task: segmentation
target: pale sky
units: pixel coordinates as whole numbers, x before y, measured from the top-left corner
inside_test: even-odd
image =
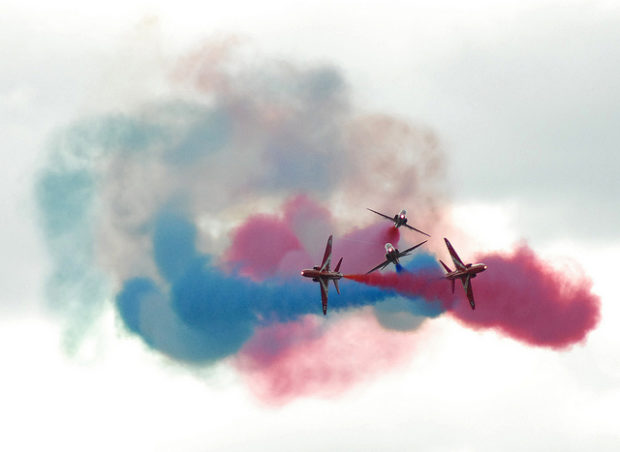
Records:
[[[0,275],[0,356],[4,356],[0,419],[5,428],[0,440],[2,450],[218,450],[423,450],[427,451],[618,450],[620,441],[615,414],[620,400],[620,312],[613,286],[616,256],[620,250],[618,202],[619,143],[620,9],[612,2],[471,2],[467,8],[459,2],[274,2],[202,3],[198,8],[190,2],[115,2],[89,7],[69,1],[46,4],[7,2],[0,9],[0,125],[4,163],[0,177],[4,258]],[[206,39],[234,36],[244,42],[249,56],[289,60],[299,65],[329,64],[339,69],[349,86],[351,97],[362,111],[388,113],[435,131],[446,155],[449,210],[461,237],[463,254],[509,248],[522,239],[559,268],[577,261],[594,283],[593,291],[602,298],[602,319],[584,342],[564,351],[533,348],[490,331],[470,331],[448,316],[433,320],[411,334],[415,350],[409,360],[332,398],[301,397],[281,407],[266,406],[255,398],[226,360],[212,367],[188,369],[158,354],[124,329],[110,300],[73,354],[66,352],[63,314],[49,309],[45,286],[51,264],[33,197],[36,174],[45,164],[52,135],[78,118],[111,112],[126,112],[171,95],[167,74],[175,61],[199,47]]]

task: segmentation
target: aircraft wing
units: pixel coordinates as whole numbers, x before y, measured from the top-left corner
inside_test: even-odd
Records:
[[[366,209],[381,216],[391,221],[394,221],[394,218],[381,213],[369,208]]]
[[[399,252],[398,258],[399,257],[405,256],[407,255],[412,251],[422,245],[427,242],[426,240],[410,248],[403,251],[404,252]]]
[[[448,238],[444,238],[447,247],[454,264],[458,270],[465,270],[466,268],[465,264],[462,261],[450,243],[447,239]]]
[[[470,274],[464,279],[462,279],[463,285],[466,292],[466,294],[472,309],[475,309],[475,305],[473,291]]]
[[[382,269],[386,267],[389,263],[391,261],[386,260],[369,271],[365,274],[368,274],[378,269]]]
[[[332,247],[332,243],[333,237],[334,236],[330,235],[327,242],[324,255],[320,269],[320,271],[325,271],[325,270],[329,271],[330,261],[331,261]]]
[[[409,225],[410,224],[404,223],[406,224],[402,225],[410,229],[427,236],[430,237],[430,235],[416,228]]]
[[[323,313],[325,316],[327,311],[328,297],[328,281],[322,278],[319,278],[321,293],[322,305]]]

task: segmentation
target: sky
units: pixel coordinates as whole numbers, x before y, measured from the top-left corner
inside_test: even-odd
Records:
[[[619,309],[614,284],[615,258],[620,250],[618,129],[620,9],[612,2],[399,2],[242,2],[114,2],[88,7],[66,0],[53,6],[9,1],[0,8],[0,124],[5,165],[0,176],[4,260],[0,274],[0,355],[5,359],[0,387],[3,450],[33,450],[51,446],[71,450],[275,450],[289,449],[474,451],[501,450],[618,450],[620,439],[614,416],[620,397]],[[427,238],[410,231],[396,231],[366,207],[393,214],[405,207],[410,223],[433,236],[402,267],[371,278],[360,276],[382,259],[385,241],[405,249]],[[318,286],[299,277],[299,270],[319,263],[329,234],[347,277],[340,282],[341,295],[331,288],[328,316],[322,316]],[[452,296],[436,259],[451,263],[442,238],[448,236],[464,261],[490,265],[474,282],[477,308],[471,312],[459,286]]]

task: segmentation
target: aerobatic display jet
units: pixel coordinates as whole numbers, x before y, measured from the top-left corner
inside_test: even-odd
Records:
[[[385,244],[386,255],[386,260],[369,271],[368,270],[367,274],[379,269],[384,269],[388,264],[392,263],[396,265],[400,265],[399,259],[410,254],[410,252],[427,242],[425,241],[421,242],[416,245],[401,252],[390,243]]]
[[[343,274],[339,272],[340,267],[342,260],[342,256],[340,259],[334,270],[330,272],[330,266],[332,251],[332,236],[330,235],[327,242],[322,262],[320,266],[315,266],[311,269],[305,269],[300,272],[302,276],[310,278],[315,282],[319,282],[320,286],[322,303],[323,314],[326,315],[327,309],[329,280],[333,281],[336,291],[340,294],[338,283],[338,280],[342,278]]]
[[[395,228],[399,228],[399,227],[403,226],[427,236],[430,237],[430,235],[418,229],[407,224],[406,210],[402,210],[397,214],[392,217],[381,213],[369,208],[366,209],[389,220],[393,222]]]
[[[475,309],[475,305],[471,279],[476,277],[477,274],[486,270],[488,266],[483,263],[471,264],[473,263],[464,264],[446,237],[444,239],[447,247],[456,269],[453,272],[443,261],[439,260],[447,272],[445,276],[452,284],[452,291],[454,294],[455,288],[455,280],[460,278],[472,309]]]

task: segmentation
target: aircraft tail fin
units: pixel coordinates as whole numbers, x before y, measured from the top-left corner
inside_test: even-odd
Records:
[[[443,261],[439,260],[439,261],[447,272],[450,273],[452,271]]]
[[[339,272],[341,263],[342,263],[343,258],[341,257],[336,266],[334,269],[335,272]],[[335,279],[334,281],[336,281]]]
[[[337,279],[334,279],[333,282],[336,290],[339,295],[340,293],[339,288],[339,284]]]

